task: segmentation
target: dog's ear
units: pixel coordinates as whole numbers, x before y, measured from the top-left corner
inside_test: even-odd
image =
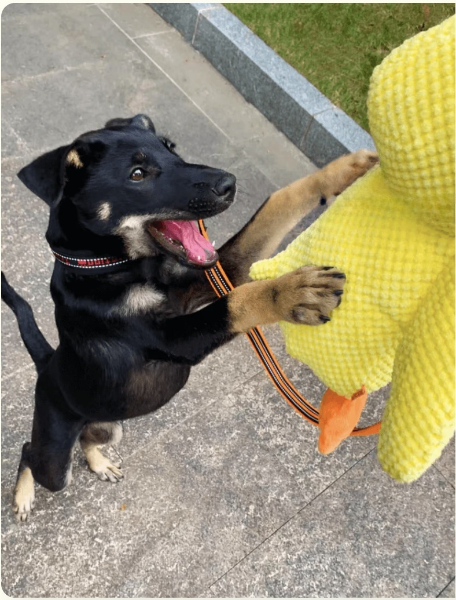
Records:
[[[61,189],[63,185],[63,170],[62,166],[64,157],[66,156],[71,146],[63,146],[46,153],[36,159],[19,171],[17,175],[24,185],[49,205],[58,198]]]
[[[154,125],[150,118],[144,114],[139,114],[134,117],[130,118],[115,118],[108,121],[105,125],[106,128],[119,127],[126,127],[131,125],[139,127],[143,129],[149,130],[155,134],[156,132]]]
[[[59,199],[64,188],[68,187],[70,193],[75,193],[80,187],[80,181],[86,177],[86,166],[100,159],[105,150],[105,145],[101,142],[95,141],[90,143],[83,140],[77,140],[72,144],[60,147],[44,154],[22,169],[17,175],[22,182],[35,194],[50,206]]]

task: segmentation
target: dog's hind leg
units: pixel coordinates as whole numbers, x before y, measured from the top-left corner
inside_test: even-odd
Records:
[[[87,425],[82,432],[80,438],[81,447],[86,457],[89,467],[101,480],[113,482],[114,483],[119,481],[123,478],[123,474],[119,467],[121,465],[112,463],[108,458],[104,456],[100,450],[100,446],[118,444],[122,437],[122,426],[120,422],[95,422]]]
[[[53,492],[63,490],[72,480],[72,458],[74,445],[83,427],[83,421],[65,413],[45,396],[39,393],[37,389],[31,442],[27,442],[23,446],[16,484],[14,491],[13,507],[19,521],[26,521],[34,507],[35,494],[34,489],[34,481]]]

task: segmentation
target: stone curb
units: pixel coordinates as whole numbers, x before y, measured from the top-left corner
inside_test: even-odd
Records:
[[[220,4],[208,3],[194,3],[166,4],[148,3],[154,11],[182,34],[183,38],[208,59],[219,72],[236,87],[241,94],[262,113],[319,167],[323,166],[343,154],[362,148],[375,149],[372,138],[344,112],[335,106],[305,78],[283,60],[236,17]]]

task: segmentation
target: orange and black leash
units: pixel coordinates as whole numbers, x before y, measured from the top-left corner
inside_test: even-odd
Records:
[[[256,327],[247,332],[246,335],[261,363],[273,384],[285,400],[305,419],[318,427],[319,421],[319,411],[308,402],[296,389],[283,372],[279,364],[260,329]],[[218,297],[224,296],[231,292],[234,288],[218,260],[215,266],[205,271],[208,280]],[[351,434],[353,436],[365,436],[378,433],[381,423],[376,423],[367,427],[361,428],[355,428]],[[200,219],[198,222],[201,234],[209,241],[204,222]]]

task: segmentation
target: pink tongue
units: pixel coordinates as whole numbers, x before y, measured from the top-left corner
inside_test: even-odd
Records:
[[[187,259],[195,263],[200,264],[211,262],[216,258],[217,254],[212,244],[201,235],[195,222],[189,221],[162,221],[160,228],[161,232],[175,240],[179,241],[184,247],[187,252]]]

